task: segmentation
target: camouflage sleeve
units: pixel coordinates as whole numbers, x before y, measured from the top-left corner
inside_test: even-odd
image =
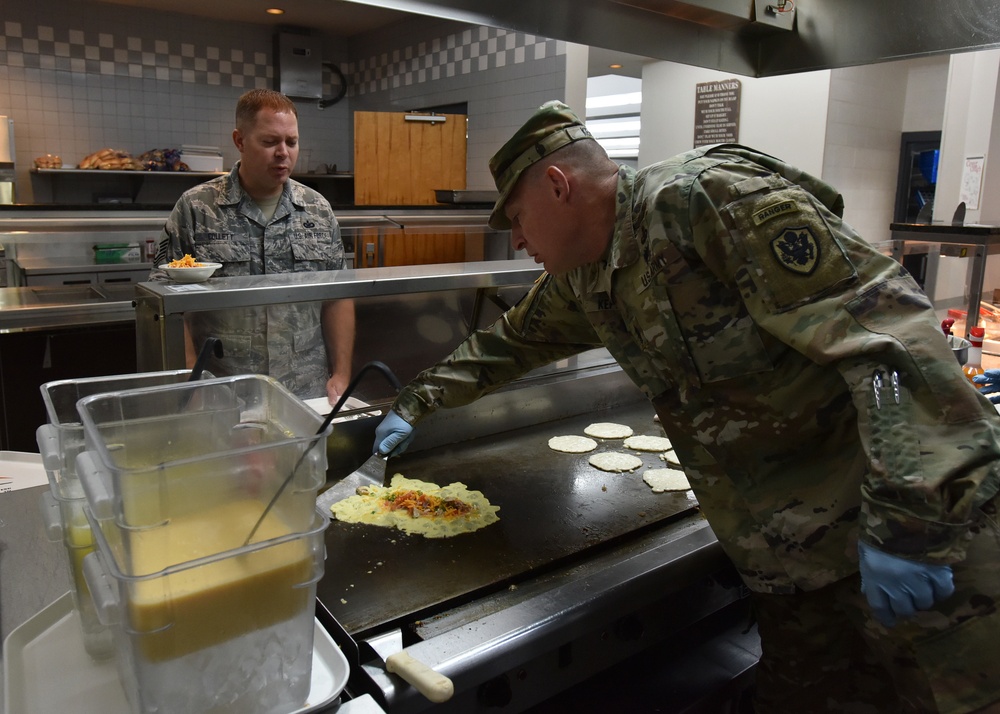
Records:
[[[332,246],[331,259],[328,263],[327,270],[339,270],[344,268],[346,264],[346,252],[342,236],[341,228],[339,222],[331,211],[330,216],[332,223],[332,234],[331,238]]]
[[[938,327],[932,304],[899,263],[873,249],[833,212],[801,188],[772,174],[765,177],[740,167],[718,165],[693,182],[690,205],[694,245],[715,274],[740,292],[753,320],[761,328],[817,364],[837,369],[842,375],[858,415],[859,435],[869,461],[862,485],[861,538],[897,555],[938,562],[961,560],[971,512],[1000,488],[1000,422],[991,404],[968,383]]]
[[[475,332],[442,361],[421,373],[399,393],[393,408],[411,424],[438,408],[448,408],[466,405],[525,374],[531,370],[601,345],[600,341],[565,281],[544,274],[521,301],[502,316],[488,329]]]
[[[190,202],[190,198],[186,195],[182,195],[171,212],[158,238],[156,253],[154,259],[154,265],[149,276],[150,280],[167,280],[167,275],[158,266],[182,257],[186,253],[193,253],[195,227]]]

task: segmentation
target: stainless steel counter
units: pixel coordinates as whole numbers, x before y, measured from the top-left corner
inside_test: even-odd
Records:
[[[153,263],[147,262],[98,263],[93,260],[89,261],[64,257],[49,258],[45,257],[26,257],[16,259],[18,266],[28,275],[38,274],[42,275],[58,273],[92,271],[111,272],[143,271],[147,273],[153,269]]]
[[[0,333],[6,332],[82,326],[96,324],[130,323],[135,321],[135,285],[102,284],[94,285],[43,287],[0,288]]]
[[[187,285],[165,282],[144,282],[137,286],[136,328],[139,371],[181,368],[185,365],[183,334],[185,313],[207,310],[225,310],[293,303],[305,303],[344,299],[354,299],[357,324],[354,358],[357,367],[373,359],[384,360],[403,382],[416,374],[415,370],[434,363],[465,339],[471,330],[485,326],[498,317],[500,310],[518,300],[542,273],[542,267],[529,260],[505,260],[234,277],[211,278],[208,282]]]
[[[908,249],[926,253],[933,248],[932,264],[926,267],[927,273],[922,280],[918,278],[929,297],[938,309],[952,306],[947,304],[942,305],[934,293],[937,269],[937,257],[942,256],[971,259],[964,293],[967,298],[966,315],[980,315],[980,307],[984,296],[987,262],[989,257],[1000,254],[1000,226],[972,224],[961,225],[891,223],[891,256],[902,263]],[[978,323],[969,321],[968,328]]]

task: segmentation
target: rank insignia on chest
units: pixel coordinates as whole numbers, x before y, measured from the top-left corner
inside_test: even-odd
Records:
[[[795,273],[803,275],[810,275],[817,267],[820,257],[820,247],[809,226],[798,228],[784,228],[770,243],[772,252],[783,267]]]

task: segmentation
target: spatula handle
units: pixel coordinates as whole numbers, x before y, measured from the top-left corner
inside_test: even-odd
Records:
[[[435,703],[442,703],[451,698],[454,692],[454,686],[451,680],[410,655],[405,650],[390,655],[385,661],[386,671],[397,674],[415,688],[429,700]]]

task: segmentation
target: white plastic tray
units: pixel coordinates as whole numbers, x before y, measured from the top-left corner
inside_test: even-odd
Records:
[[[333,405],[330,404],[327,397],[320,397],[316,398],[308,399],[303,400],[305,404],[321,415],[328,415],[332,410]],[[354,397],[348,397],[343,406],[341,412],[359,410],[371,405]],[[332,419],[333,423],[361,418],[363,416],[378,416],[382,413],[376,408],[374,411],[346,416],[339,416]]]
[[[27,452],[5,451],[0,451],[0,493],[49,484],[40,454]]]
[[[5,711],[9,714],[51,714],[55,712],[73,712],[77,714],[130,714],[130,709],[119,681],[114,659],[98,662],[90,658],[84,649],[77,613],[73,607],[71,594],[67,592],[9,634],[3,645]],[[317,620],[315,627],[311,688],[306,704],[288,714],[313,712],[329,704],[340,694],[347,683],[349,668],[346,658]]]

